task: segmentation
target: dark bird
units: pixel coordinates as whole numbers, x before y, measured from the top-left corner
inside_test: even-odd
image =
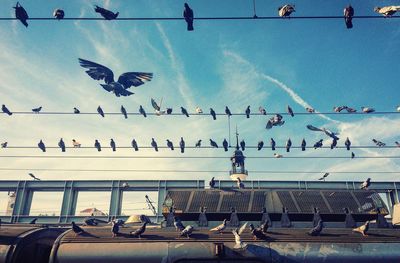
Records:
[[[228,151],[228,143],[226,139],[224,139],[222,143],[225,153],[226,152]]]
[[[46,148],[45,145],[41,139],[39,143],[38,142],[38,147],[44,152],[46,152]]]
[[[357,228],[353,229],[353,232],[357,232],[362,234],[364,237],[368,236],[367,233],[369,229],[369,226],[370,222],[368,221],[366,221],[365,224],[364,224]]]
[[[175,216],[174,219],[174,224],[176,231],[182,231],[185,227],[181,221],[180,218]]]
[[[85,68],[87,68],[86,73],[92,78],[96,80],[104,80],[105,84],[100,84],[105,90],[109,92],[113,92],[117,97],[124,96],[128,96],[135,94],[127,90],[132,86],[136,87],[144,84],[144,81],[151,81],[154,73],[134,72],[127,72],[120,75],[117,82],[115,82],[113,72],[108,68],[102,65],[86,60],[79,58],[80,65]]]
[[[395,142],[396,146],[399,147],[400,147],[400,142],[396,141]]]
[[[211,108],[210,109],[210,115],[212,116],[213,120],[216,120],[216,115],[215,111]]]
[[[246,108],[245,113],[247,118],[250,118],[250,112],[251,114],[250,105]]]
[[[250,230],[254,240],[261,239],[265,239],[265,236],[261,228],[257,228],[252,224],[249,225],[250,229]]]
[[[201,144],[202,140],[198,140],[195,145],[196,148],[200,148],[201,146]]]
[[[169,114],[167,115],[172,114],[173,109],[171,108],[166,108],[166,113]]]
[[[352,6],[350,5],[344,8],[344,17],[345,23],[347,28],[349,29],[353,27],[352,20],[352,19],[354,15],[354,10]]]
[[[263,141],[259,141],[257,146],[257,150],[259,151],[263,148],[264,144],[264,142]]]
[[[272,150],[275,151],[276,142],[275,142],[273,138],[271,138],[270,141],[270,145]]]
[[[302,151],[305,151],[306,149],[306,142],[304,138],[303,139],[301,143],[301,147]]]
[[[101,144],[100,143],[96,138],[94,146],[100,153],[101,149]]]
[[[385,16],[386,17],[391,17],[398,11],[400,11],[400,6],[387,6],[383,7],[376,7],[375,6],[374,11]]]
[[[213,176],[209,183],[210,189],[213,189],[215,186],[215,181]]]
[[[3,142],[5,143],[1,143],[1,148],[7,148],[8,142]]]
[[[187,24],[187,31],[192,31],[194,30],[193,25],[194,17],[194,13],[192,9],[191,9],[187,3],[185,3],[184,6],[183,16]]]
[[[337,140],[335,139],[333,139],[331,145],[330,144],[330,149],[334,149],[337,145]]]
[[[329,173],[325,173],[322,177],[317,180],[323,181],[321,180],[325,181],[326,177],[330,176],[329,175]]]
[[[143,107],[142,106],[141,104],[139,108],[139,113],[142,114],[146,119],[147,115]]]
[[[190,225],[187,226],[181,231],[180,236],[187,236],[185,237],[190,238],[190,236],[192,233],[194,229],[194,227]]]
[[[152,140],[151,145],[155,150],[156,151],[158,152],[158,147],[156,142],[153,137]]]
[[[367,179],[367,180],[362,183],[360,187],[360,189],[368,190],[368,188],[371,184],[370,180],[372,179],[368,178]]]
[[[267,114],[266,110],[264,110],[266,109],[261,106],[259,108],[259,110],[260,114],[265,115]]]
[[[65,152],[66,146],[65,148],[65,144],[62,138],[61,138],[59,142],[58,141],[58,146],[61,148],[62,152]]]
[[[27,28],[28,26],[27,19],[29,19],[29,17],[25,9],[17,2],[16,6],[12,8],[16,9],[15,10],[15,17],[19,20],[20,20],[22,24],[24,24]]]
[[[245,149],[245,142],[243,139],[240,143],[240,146],[243,152]]]
[[[187,111],[184,107],[181,107],[181,110],[182,114],[186,116],[187,117],[189,117],[189,115]]]
[[[135,237],[138,237],[140,239],[142,234],[145,232],[146,228],[147,222],[144,222],[142,226],[136,230],[135,231],[131,231],[130,234],[131,235]]]
[[[174,150],[173,142],[167,139],[166,142],[167,140],[167,147],[168,147],[172,150]]]
[[[382,142],[375,139],[372,139],[372,140],[378,147],[382,147],[386,146],[386,144]]]
[[[278,12],[279,16],[284,18],[289,17],[290,17],[291,13],[294,12],[295,12],[295,6],[293,5],[287,4],[278,8]]]
[[[261,228],[263,234],[267,234],[269,226],[269,222],[267,220],[265,223],[261,224],[260,228]]]
[[[99,106],[98,106],[97,111],[103,118],[105,115],[101,107]]]
[[[286,152],[290,152],[290,149],[292,145],[292,143],[290,139],[291,138],[289,138],[286,143]]]
[[[346,149],[349,151],[350,150],[351,142],[347,136],[345,143]]]
[[[354,159],[355,157],[355,155],[353,151],[351,154],[351,159]]]
[[[225,111],[226,115],[228,115],[228,117],[232,116],[232,114],[229,108],[226,106]]]
[[[116,144],[114,140],[112,138],[110,141],[110,146],[114,152],[115,150],[116,152]]]
[[[112,221],[112,225],[111,229],[112,235],[113,238],[117,236],[119,233],[119,229],[120,225],[114,221]]]
[[[218,146],[216,142],[211,139],[210,140],[210,145],[215,148],[218,148]]]
[[[76,236],[84,233],[84,230],[80,227],[77,225],[76,225],[74,221],[71,222],[72,226],[72,230],[76,235]]]
[[[35,218],[33,219],[28,223],[31,224],[36,224],[36,222],[38,219],[39,218]]]
[[[324,226],[323,225],[323,221],[321,220],[319,220],[317,225],[308,232],[307,234],[311,236],[319,236],[322,231]]]
[[[53,13],[53,17],[58,20],[60,20],[64,18],[65,14],[65,12],[61,9],[55,9]]]
[[[182,136],[179,144],[181,152],[182,153],[184,153],[185,147],[185,142]]]
[[[209,230],[211,232],[217,232],[221,234],[223,233],[223,230],[225,230],[227,223],[226,224],[227,220],[228,219],[224,219],[222,224],[219,225]]]
[[[34,174],[30,173],[28,174],[33,180],[40,181],[40,178],[36,177]]]
[[[294,117],[294,113],[291,107],[290,107],[288,104],[287,109],[288,114],[292,116],[293,117]]]
[[[323,145],[323,139],[320,139],[319,141],[314,144],[314,149],[321,148]]]
[[[3,103],[2,108],[2,112],[9,115],[10,117],[12,114],[12,113]]]
[[[32,109],[32,112],[37,113],[38,113],[42,110],[42,106],[40,106],[40,107]]]
[[[310,113],[315,113],[315,109],[307,107],[306,106],[306,111]]]
[[[95,12],[99,13],[104,19],[108,20],[112,20],[117,18],[119,14],[119,12],[117,12],[115,13],[109,10],[103,8],[96,5],[95,6]]]
[[[244,183],[243,183],[239,177],[237,179],[237,185],[238,189],[245,189]]]
[[[121,112],[124,116],[125,120],[126,119],[128,118],[126,109],[125,109],[123,105],[121,105]]]
[[[339,133],[335,133],[325,128],[318,128],[312,125],[307,125],[306,127],[310,130],[315,131],[319,131],[323,132],[328,136],[334,139],[339,140],[339,139],[336,135]]]
[[[357,112],[357,110],[353,108],[349,107],[347,107],[345,108],[348,113],[353,113]]]
[[[80,112],[80,110],[78,108],[74,107],[74,114],[79,114]]]
[[[286,122],[282,120],[283,118],[283,116],[279,114],[276,114],[276,115],[269,119],[266,125],[266,129],[270,129],[274,126],[281,126]]]

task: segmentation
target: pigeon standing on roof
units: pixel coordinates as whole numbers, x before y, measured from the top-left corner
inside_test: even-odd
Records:
[[[117,236],[119,233],[119,224],[113,221],[112,220],[112,225],[111,229],[112,235],[113,238]]]
[[[101,149],[101,145],[97,139],[96,138],[94,146],[100,153]]]
[[[80,110],[78,108],[74,107],[74,114],[80,114]]]
[[[257,146],[257,150],[259,151],[263,148],[264,144],[264,142],[263,141],[259,141]]]
[[[245,142],[246,141],[242,140],[241,139],[240,146],[243,152],[245,149]]]
[[[321,219],[320,212],[320,210],[316,207],[314,207],[313,210],[313,227],[316,227]]]
[[[313,236],[319,236],[323,229],[323,221],[321,220],[319,220],[318,224],[308,232],[308,235]]]
[[[200,107],[196,107],[195,111],[196,111],[197,114],[202,114],[203,112],[203,111]]]
[[[105,115],[101,107],[99,105],[97,109],[98,114],[100,114],[103,118]]]
[[[2,108],[2,112],[10,116],[12,115],[12,113],[3,103]]]
[[[329,173],[325,173],[322,177],[317,180],[321,181],[323,180],[324,182],[326,178],[327,177],[329,176]]]
[[[306,150],[306,142],[304,138],[303,139],[301,143],[301,150],[304,151]]]
[[[112,20],[117,18],[119,14],[119,12],[114,13],[114,12],[111,11],[104,8],[100,7],[96,5],[95,6],[95,12],[99,13],[104,19],[108,20]]]
[[[210,188],[213,189],[215,186],[215,179],[214,178],[216,177],[212,177],[209,183]]]
[[[272,151],[276,151],[275,150],[276,143],[273,138],[270,139],[270,144]]]
[[[286,143],[286,152],[290,152],[290,149],[292,145],[292,143],[290,139],[291,138],[289,138]]]
[[[212,116],[213,120],[216,120],[216,115],[215,111],[211,108],[210,109],[210,115]]]
[[[369,226],[370,222],[368,221],[367,220],[364,224],[357,228],[353,229],[353,232],[357,232],[362,234],[364,237],[368,236],[367,233],[369,229]]]
[[[246,108],[245,112],[246,116],[246,118],[250,118],[250,112],[251,114],[250,105]]]
[[[210,140],[210,145],[215,148],[218,148],[218,146],[216,142],[211,139]]]
[[[361,107],[362,112],[365,113],[370,113],[375,112],[375,109],[371,107]]]
[[[228,143],[226,139],[224,139],[222,143],[225,153],[226,152],[228,151]]]
[[[25,9],[17,2],[16,6],[12,8],[16,9],[15,10],[15,16],[19,21],[20,19],[21,23],[25,25],[25,27],[28,27],[27,19],[29,19],[29,17]]]
[[[259,106],[259,110],[260,114],[265,115],[267,114],[266,110],[264,110],[266,109],[261,106]]]
[[[249,225],[250,229],[250,230],[254,240],[261,239],[261,240],[266,238],[265,237],[265,236],[261,228],[257,228],[252,224]]]
[[[125,109],[123,105],[121,105],[121,109],[120,109],[122,114],[123,114],[125,119],[127,119],[128,118],[126,109]]]
[[[186,116],[187,117],[189,117],[189,115],[187,111],[184,107],[181,107],[181,110],[182,114]]]
[[[290,116],[294,117],[294,113],[291,107],[288,105],[287,107],[287,111]]]
[[[136,87],[142,85],[146,81],[151,81],[154,73],[136,72],[127,72],[120,75],[117,82],[114,79],[114,74],[111,69],[97,63],[79,58],[79,62],[81,66],[87,69],[85,72],[92,78],[95,80],[104,80],[105,84],[100,84],[105,90],[109,92],[113,92],[117,97],[124,96],[129,96],[135,93],[126,90],[133,86]]]
[[[187,24],[187,31],[193,31],[194,29],[193,25],[194,17],[194,13],[192,9],[191,9],[187,3],[185,3],[184,6],[183,16]]]
[[[337,140],[335,139],[333,139],[331,145],[330,144],[330,149],[334,149],[337,145]]]
[[[200,148],[201,146],[201,144],[202,140],[198,140],[195,145],[196,148]]]
[[[368,188],[371,184],[370,180],[372,179],[370,178],[366,178],[368,179],[361,184],[360,189],[368,190]]]
[[[295,6],[293,5],[287,4],[278,8],[278,13],[280,17],[282,17],[286,18],[286,17],[290,18],[291,13],[294,12],[295,12]]]
[[[347,136],[345,143],[346,149],[349,151],[350,150],[351,142]]]
[[[84,233],[84,230],[80,227],[78,225],[77,226],[73,220],[71,223],[72,227],[72,231],[74,232],[76,236]]]
[[[151,145],[155,150],[156,151],[158,152],[158,147],[156,142],[153,137],[152,140]]]
[[[221,234],[223,233],[223,230],[225,230],[227,223],[227,219],[224,219],[222,224],[219,225],[214,228],[213,228],[208,231],[213,232],[217,232]]]
[[[237,179],[237,185],[238,189],[245,189],[244,183],[243,183],[239,177]]]
[[[58,20],[60,20],[64,18],[65,14],[65,12],[61,9],[55,9],[53,13],[53,17]]]
[[[112,151],[116,151],[116,144],[114,140],[112,138],[110,141],[110,146],[112,149]]]
[[[46,152],[46,148],[45,145],[41,139],[40,142],[38,144],[39,149],[40,149],[44,152]]]
[[[33,180],[40,181],[40,178],[36,177],[34,174],[30,173],[28,174]]]
[[[174,224],[176,231],[182,231],[185,227],[181,221],[180,218],[175,216],[174,219]]]
[[[139,113],[142,114],[146,119],[147,115],[143,107],[142,106],[141,104],[139,108]]]
[[[353,27],[352,20],[352,19],[354,15],[354,10],[352,6],[350,5],[348,5],[348,6],[344,8],[344,16],[346,27],[349,29]]]
[[[184,153],[185,147],[185,142],[182,136],[179,144],[181,152],[182,153]]]
[[[314,149],[321,148],[322,148],[323,144],[323,139],[320,139],[319,141],[314,144]]]
[[[386,17],[391,17],[398,11],[400,11],[400,6],[387,6],[383,7],[376,7],[375,6],[374,11],[385,16]]]
[[[235,244],[233,248],[236,249],[245,249],[247,246],[247,244],[241,241],[241,237],[240,236],[244,231],[246,228],[248,223],[246,221],[238,230],[237,228],[233,230],[232,231],[233,234],[235,238]]]
[[[147,222],[144,222],[142,226],[136,230],[135,231],[131,231],[130,234],[131,235],[135,237],[138,237],[140,239],[142,234],[145,232],[146,228]]]
[[[166,142],[167,140],[167,147],[171,149],[172,150],[174,150],[173,142],[167,139]]]
[[[375,139],[372,139],[372,140],[378,147],[382,147],[386,146],[386,144],[382,142]]]
[[[228,117],[232,116],[232,114],[229,108],[228,108],[226,105],[225,110],[226,115],[228,115]]]
[[[194,229],[194,227],[190,225],[187,226],[181,231],[180,236],[185,236],[189,239]]]
[[[59,148],[60,147],[62,152],[65,152],[66,146],[65,148],[65,144],[62,138],[61,138],[59,142],[58,143]]]
[[[42,111],[42,106],[35,108],[32,109],[33,114],[34,113],[40,113],[41,109]]]

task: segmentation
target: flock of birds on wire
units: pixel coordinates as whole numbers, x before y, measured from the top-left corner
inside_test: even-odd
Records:
[[[29,16],[27,12],[21,4],[18,1],[15,7],[13,7],[15,10],[15,18],[21,21],[22,24],[26,27],[28,27]],[[186,2],[184,5],[183,17],[187,24],[187,31],[194,31],[193,23],[195,19],[194,16],[194,12]],[[400,11],[400,6],[393,6],[375,7],[374,12],[378,13],[386,17],[391,17],[398,11]],[[106,20],[113,20],[118,18],[119,12],[114,12],[101,7],[94,5],[94,11],[102,16]],[[343,9],[343,15],[345,22],[346,27],[349,29],[353,27],[352,20],[355,13],[354,9],[350,4]],[[291,14],[296,11],[295,9],[295,5],[290,4],[286,4],[279,7],[278,12],[279,17],[286,18],[290,18]],[[58,20],[64,19],[65,15],[64,10],[60,9],[56,9],[53,13],[53,17]],[[254,14],[254,18],[258,18],[256,14]]]

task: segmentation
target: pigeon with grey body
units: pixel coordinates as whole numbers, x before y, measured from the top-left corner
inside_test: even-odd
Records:
[[[245,142],[246,141],[242,140],[241,139],[240,146],[243,152],[245,149]]]
[[[147,115],[143,107],[142,106],[141,104],[139,108],[139,113],[142,114],[146,119]]]
[[[226,115],[228,115],[228,117],[232,116],[232,114],[229,108],[226,106],[225,111]]]
[[[383,147],[387,145],[386,144],[378,140],[374,139],[371,140],[379,147]]]
[[[210,145],[214,148],[218,148],[218,144],[214,141],[211,139],[210,140]]]
[[[65,152],[66,146],[65,148],[65,144],[62,138],[61,138],[59,142],[58,143],[59,148],[60,147],[62,152]]]
[[[264,142],[263,141],[259,141],[257,146],[257,150],[259,151],[263,148],[264,144]]]
[[[313,236],[319,236],[322,231],[324,226],[323,225],[323,221],[321,220],[319,220],[318,224],[307,233],[308,235]]]
[[[189,117],[189,115],[187,111],[184,107],[181,107],[181,110],[182,114],[186,116],[187,117]]]
[[[323,144],[323,139],[320,139],[319,141],[314,144],[314,149],[321,148],[322,148]]]
[[[290,149],[292,145],[292,143],[290,139],[291,138],[289,138],[286,143],[286,152],[290,152]]]
[[[144,222],[142,226],[136,230],[135,231],[131,231],[130,234],[131,235],[135,237],[138,237],[140,239],[142,234],[145,232],[146,228],[147,222]]]
[[[116,144],[114,140],[112,138],[110,141],[110,146],[112,149],[112,151],[116,151]]]
[[[100,143],[96,138],[94,146],[100,153],[101,149],[101,144]]]
[[[2,108],[2,112],[10,116],[12,115],[12,113],[3,103]]]
[[[121,105],[121,112],[124,116],[125,120],[126,119],[128,118],[126,109],[125,109],[123,105]]]
[[[153,137],[152,140],[151,145],[155,150],[156,151],[158,152],[158,147],[156,142]]]
[[[270,141],[270,145],[272,150],[275,151],[276,142],[275,142],[273,138],[271,138]]]
[[[215,111],[211,108],[210,109],[210,115],[212,116],[213,120],[216,120],[216,115]]]
[[[201,146],[201,144],[202,140],[198,140],[195,145],[196,148],[200,148]]]
[[[167,139],[166,142],[167,140],[167,147],[171,149],[172,150],[174,150],[173,142]]]
[[[290,18],[291,13],[295,12],[295,6],[293,5],[287,4],[278,8],[278,13],[280,17],[286,18]]]
[[[42,111],[42,106],[35,108],[32,109],[33,114],[34,113],[40,113],[41,109]]]
[[[65,12],[61,9],[55,9],[53,13],[53,17],[58,20],[60,20],[64,18],[65,14]]]
[[[74,107],[74,114],[80,114],[80,110],[78,108]]]
[[[135,149],[133,150],[138,151],[138,145],[135,139],[133,139],[131,143],[131,146]]]
[[[352,6],[350,5],[348,5],[348,6],[344,8],[344,16],[346,27],[349,29],[353,27],[352,20],[352,19],[354,15],[354,10]]]
[[[398,11],[400,11],[400,6],[386,6],[382,7],[376,7],[375,6],[374,11],[385,16],[386,17],[391,17]]]
[[[345,143],[346,149],[349,151],[350,150],[351,142],[347,136]]]
[[[46,148],[45,145],[41,139],[40,142],[38,144],[39,149],[40,149],[44,152],[46,152]]]
[[[194,229],[194,227],[190,225],[187,226],[181,231],[180,236],[187,236],[185,237],[190,238],[190,236],[192,233]]]
[[[248,106],[245,111],[246,117],[249,118],[250,118],[250,112],[251,114],[250,106]]]
[[[304,138],[303,139],[301,143],[301,150],[304,151],[306,150],[306,142]]]
[[[27,21],[29,18],[29,17],[26,10],[17,2],[16,6],[12,8],[16,9],[15,10],[15,17],[19,20],[20,20],[22,24],[26,27],[28,27],[28,25]]]
[[[209,230],[211,232],[217,232],[221,234],[223,233],[223,230],[225,230],[227,223],[227,219],[224,219],[222,224],[219,225]]]
[[[228,143],[226,139],[224,139],[222,143],[225,153],[226,152],[228,151]]]
[[[185,142],[182,136],[181,139],[179,143],[180,149],[182,154],[183,152],[184,154],[185,146]]]
[[[288,105],[287,107],[287,111],[290,116],[294,117],[294,113],[291,107]]]

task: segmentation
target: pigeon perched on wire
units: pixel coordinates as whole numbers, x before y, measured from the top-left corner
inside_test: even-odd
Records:
[[[260,114],[265,115],[267,114],[266,110],[264,110],[266,109],[261,106],[259,106],[259,110]]]
[[[189,117],[189,115],[187,111],[184,107],[181,107],[181,110],[182,114],[186,116],[187,117]]]
[[[227,223],[227,219],[224,219],[222,224],[219,225],[209,230],[211,232],[217,232],[221,234],[222,234],[226,227]]]
[[[275,150],[276,143],[273,138],[270,139],[270,144],[272,151],[276,151]]]
[[[58,20],[60,20],[64,18],[65,14],[65,12],[61,9],[55,9],[53,13],[53,17]]]
[[[180,236],[185,236],[189,239],[194,229],[194,227],[190,225],[187,226],[181,231]]]
[[[198,114],[203,114],[203,110],[199,107],[196,107],[195,112]]]
[[[261,228],[257,228],[252,224],[250,224],[249,227],[250,227],[250,231],[252,235],[254,240],[261,239],[261,240],[266,238],[265,234],[264,234],[262,229]]]
[[[353,108],[349,107],[347,107],[345,108],[348,113],[353,113],[357,112],[357,110]]]
[[[352,19],[354,15],[354,10],[352,6],[350,5],[348,5],[348,6],[344,8],[344,16],[346,27],[349,29],[353,27],[352,20]]]
[[[114,75],[111,69],[97,63],[86,60],[79,58],[79,62],[82,67],[87,68],[86,72],[89,76],[95,80],[104,80],[105,84],[100,84],[105,90],[109,92],[113,92],[117,97],[124,96],[129,96],[135,93],[126,90],[133,86],[137,87],[141,85],[146,81],[151,81],[154,73],[136,72],[127,72],[120,75],[117,82],[114,79]]]
[[[111,11],[104,8],[100,7],[96,5],[95,6],[95,12],[99,13],[105,20],[112,20],[117,18],[119,14],[119,12],[114,13],[114,12]]]
[[[185,146],[185,142],[182,136],[181,139],[179,143],[180,149],[182,154],[183,152],[184,154]]]
[[[353,229],[353,232],[357,232],[363,234],[361,235],[365,237],[368,236],[367,231],[368,233],[370,221],[366,221],[364,224],[359,227]]]
[[[311,236],[319,236],[323,229],[324,225],[323,226],[323,221],[321,220],[320,219],[316,226],[309,231],[308,232],[307,234]]]
[[[27,174],[32,178],[34,179],[32,180],[40,181],[41,179],[35,176],[35,175],[31,173]]]
[[[363,113],[370,113],[375,112],[375,109],[371,107],[361,107]]]
[[[287,111],[290,116],[293,117],[294,117],[294,113],[291,107],[288,105],[287,107]]]
[[[42,111],[42,106],[35,108],[32,109],[33,114],[34,113],[40,113],[41,109]]]
[[[283,155],[276,153],[274,153],[274,157],[277,158],[283,158]]]
[[[139,113],[142,114],[146,119],[147,115],[143,107],[142,106],[141,104],[139,108]]]
[[[333,111],[339,113],[344,110],[348,108],[347,106],[335,106],[334,108],[333,106]]]
[[[146,228],[147,222],[144,222],[142,226],[139,228],[135,230],[130,232],[130,235],[136,237],[138,237],[140,239],[142,234],[145,232]]]
[[[156,142],[153,137],[152,140],[151,145],[155,150],[156,151],[158,152],[158,147]]]
[[[250,105],[246,108],[245,112],[246,116],[246,118],[250,118],[250,112],[251,114]]]
[[[94,146],[97,150],[98,151],[100,152],[101,150],[101,146],[100,142],[96,139],[94,145]]]
[[[228,143],[226,139],[224,139],[222,143],[225,153],[226,152],[228,151]]]
[[[382,147],[386,146],[386,144],[382,142],[375,139],[372,139],[372,140],[378,147]]]
[[[395,142],[396,146],[399,147],[400,147],[400,142],[396,141]]]
[[[78,108],[74,107],[74,114],[80,114],[80,110]]]
[[[321,181],[323,180],[324,182],[325,180],[329,175],[329,173],[325,173],[322,177],[317,180]]]
[[[125,120],[126,119],[128,118],[126,109],[125,109],[123,105],[121,105],[121,112],[124,116]]]
[[[1,143],[1,148],[7,148],[8,144],[8,142],[3,142],[5,143]]]
[[[12,115],[12,113],[3,103],[2,108],[2,112],[10,116]]]
[[[315,109],[307,107],[306,106],[306,111],[310,113],[315,113]]]
[[[29,17],[26,10],[17,2],[16,6],[12,8],[16,9],[15,10],[15,17],[19,20],[20,20],[22,24],[26,27],[28,27],[27,19],[29,19]]]
[[[215,179],[214,178],[216,177],[212,177],[209,183],[210,189],[214,189],[215,187]]]
[[[319,131],[323,132],[328,136],[334,139],[339,140],[339,139],[336,135],[338,134],[336,133],[335,133],[325,128],[318,128],[312,125],[307,125],[306,127],[310,130],[315,131]]]
[[[355,157],[355,155],[353,151],[351,154],[351,159],[354,159]]]
[[[210,140],[210,145],[214,148],[218,148],[218,146],[216,142],[211,139]]]
[[[168,115],[172,114],[173,109],[171,108],[166,108],[166,112]]]
[[[131,143],[131,146],[135,149],[133,150],[138,151],[138,145],[135,139],[133,139]]]
[[[233,230],[232,231],[233,234],[235,238],[235,244],[233,248],[236,249],[245,249],[247,246],[247,244],[241,241],[241,237],[240,236],[245,230],[247,226],[248,222],[245,222],[238,230],[237,228]]]
[[[331,145],[330,144],[330,149],[332,149],[336,148],[337,144],[337,140],[335,139],[333,139]]]
[[[263,148],[264,144],[264,142],[263,141],[259,141],[257,146],[257,150],[259,151]]]
[[[286,143],[286,152],[290,152],[290,149],[292,145],[292,143],[290,139],[291,138],[289,138]]]
[[[195,145],[196,148],[200,148],[201,146],[201,144],[202,140],[198,140]]]
[[[80,227],[78,225],[77,226],[73,220],[71,223],[72,227],[72,231],[74,232],[76,236],[84,233],[84,230]]]
[[[295,12],[295,6],[293,5],[287,4],[278,8],[278,13],[280,17],[286,18],[290,18],[291,13],[294,12]]]
[[[61,138],[59,142],[58,141],[58,145],[63,153],[64,151],[65,153],[65,148],[66,150],[65,144],[62,138]]]
[[[323,144],[323,139],[320,139],[319,141],[314,144],[314,149],[321,148],[322,148]]]
[[[81,143],[74,139],[72,139],[72,143],[74,148],[80,148],[81,147]]]
[[[226,105],[225,110],[226,115],[228,115],[228,117],[232,116],[232,114],[229,108],[228,108]]]
[[[301,143],[301,150],[304,151],[306,150],[306,142],[304,138],[303,139]]]
[[[174,219],[174,224],[176,231],[182,231],[185,227],[181,221],[180,218],[175,216]]]
[[[238,189],[245,189],[244,183],[243,183],[239,177],[237,179],[237,185]]]
[[[40,142],[38,144],[39,149],[40,149],[44,152],[46,152],[46,148],[45,145],[41,139]]]
[[[112,149],[112,151],[116,151],[116,144],[114,140],[112,138],[110,141],[110,146]]]
[[[171,149],[172,150],[174,150],[173,142],[167,139],[166,142],[167,140],[167,147]]]
[[[351,146],[351,142],[347,136],[345,143],[346,148],[349,152]]]
[[[245,142],[246,141],[242,140],[241,139],[240,146],[243,152],[245,149]]]
[[[162,116],[160,115],[166,114],[164,113],[166,112],[161,110],[162,98],[159,106],[153,98],[151,98],[151,103],[153,107],[155,110],[157,116]]]
[[[400,6],[387,6],[383,7],[376,7],[375,6],[374,11],[385,16],[386,17],[391,17],[398,11],[400,11]]]
[[[97,109],[98,114],[99,114],[103,117],[105,117],[105,115],[101,107],[99,105]]]
[[[194,13],[192,9],[191,9],[187,3],[185,3],[184,6],[183,16],[187,24],[187,31],[193,31],[194,29],[193,25],[194,17]]]
[[[211,108],[210,109],[210,115],[212,116],[213,120],[216,120],[216,115],[215,111]]]
[[[367,178],[367,180],[362,183],[360,187],[360,189],[367,190],[368,190],[368,188],[371,184],[371,178]]]
[[[397,105],[396,111],[399,112],[400,112],[400,104],[398,107]]]

